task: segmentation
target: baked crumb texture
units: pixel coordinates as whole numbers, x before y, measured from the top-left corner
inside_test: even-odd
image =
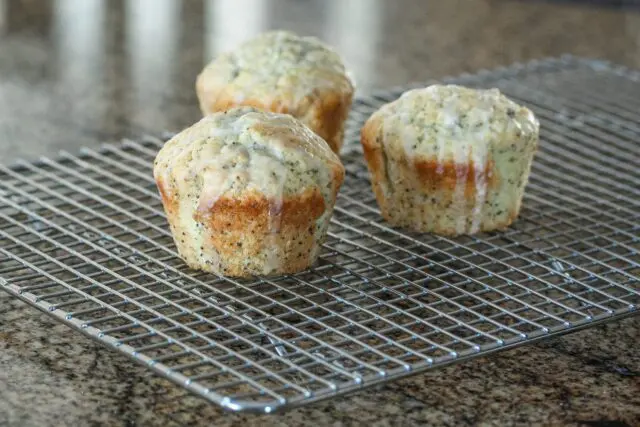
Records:
[[[344,127],[353,98],[354,86],[339,55],[329,47],[313,37],[300,37],[287,31],[275,31],[265,33],[239,46],[236,50],[222,54],[206,66],[197,79],[196,88],[202,112],[206,115],[238,106],[249,106],[268,111],[290,114],[299,119],[328,143],[334,152],[338,153],[343,143]]]
[[[434,85],[425,88],[408,91],[397,100],[386,105],[373,114],[362,129],[361,140],[371,176],[373,189],[383,216],[392,225],[450,236],[502,229],[510,225],[519,214],[521,202],[538,142],[539,123],[530,110],[511,101],[496,89],[476,90],[455,85]]]
[[[344,177],[344,169],[338,157],[321,138],[296,119],[288,115],[260,111],[249,107],[242,107],[207,116],[166,143],[155,158],[154,175],[176,245],[181,256],[190,267],[228,276],[276,275],[301,271],[315,262],[327,230],[337,194]]]

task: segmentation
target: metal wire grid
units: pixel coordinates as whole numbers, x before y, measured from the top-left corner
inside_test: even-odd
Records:
[[[541,144],[519,221],[507,231],[453,239],[411,233],[386,226],[379,214],[356,140],[361,123],[380,105],[399,96],[401,88],[356,101],[347,133],[351,143],[344,154],[347,175],[321,259],[313,269],[291,276],[240,281],[189,270],[177,256],[151,175],[152,161],[163,141],[152,137],[73,154],[0,168],[0,287],[106,344],[132,357],[184,387],[232,410],[269,411],[337,395],[384,381],[634,313],[640,299],[639,213],[640,209],[639,139],[640,77],[636,74],[599,62],[564,57],[446,80],[471,86],[496,87],[533,109],[542,122]]]

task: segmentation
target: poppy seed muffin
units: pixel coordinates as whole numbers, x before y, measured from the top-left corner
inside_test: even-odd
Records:
[[[179,254],[190,267],[228,276],[276,275],[301,271],[313,264],[317,257],[328,227],[337,194],[344,177],[344,169],[339,159],[322,139],[293,117],[282,114],[262,112],[248,106],[210,115],[169,140],[157,155],[154,165],[154,175]]]
[[[287,31],[274,31],[265,33],[241,45],[234,51],[221,54],[205,67],[197,79],[196,89],[201,109],[204,115],[238,106],[252,106],[263,110],[290,114],[299,119],[320,136],[338,153],[343,143],[344,126],[352,101],[354,88],[341,59],[337,53],[314,37],[300,37]]]
[[[391,224],[419,231],[453,236],[505,228],[511,224],[518,215],[534,154],[537,148],[539,124],[532,112],[508,99],[496,89],[476,90],[454,85],[435,85],[425,88],[408,91],[397,100],[382,107],[369,118],[362,130],[361,141],[371,176],[373,188],[382,214]]]

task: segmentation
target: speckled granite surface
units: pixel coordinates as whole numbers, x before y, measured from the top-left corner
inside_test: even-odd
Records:
[[[332,401],[319,402],[311,406],[269,416],[226,413],[200,399],[187,395],[171,383],[154,376],[121,356],[105,349],[64,326],[0,293],[0,385],[0,426],[23,427],[50,425],[151,425],[290,426],[359,425],[386,426],[409,425],[488,426],[519,425],[640,426],[640,358],[637,351],[640,338],[640,318],[636,317],[590,329],[557,339],[419,375]]]
[[[192,82],[206,59],[244,37],[267,28],[283,27],[321,36],[339,48],[356,75],[360,91],[564,53],[605,58],[640,69],[640,13],[529,1],[336,0],[319,2],[295,0],[248,1],[241,8],[236,0],[196,1],[146,0],[0,0],[0,158],[4,164],[18,157],[33,157],[151,131],[178,130],[199,117]],[[333,401],[328,401],[268,417],[227,413],[185,392],[7,295],[0,293],[0,426],[257,425],[521,425],[640,426],[640,318],[636,317],[549,341],[419,375]]]

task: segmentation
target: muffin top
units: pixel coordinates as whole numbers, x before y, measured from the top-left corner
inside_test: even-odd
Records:
[[[206,116],[194,125],[175,136],[165,144],[156,157],[154,171],[156,180],[163,183],[163,191],[180,198],[188,197],[198,201],[197,209],[201,212],[210,211],[220,197],[238,197],[248,191],[261,194],[279,204],[285,196],[299,194],[308,189],[318,188],[326,201],[331,199],[336,188],[343,181],[344,169],[338,157],[321,138],[296,119],[288,115],[259,111],[251,107],[242,107]]]
[[[380,117],[386,144],[401,143],[407,153],[422,157],[455,157],[465,156],[501,146],[509,146],[517,141],[534,142],[537,138],[539,123],[530,110],[517,104],[506,97],[497,89],[477,90],[456,85],[434,85],[405,92],[399,99],[384,106],[373,115]]]
[[[345,66],[337,53],[315,37],[301,37],[286,31],[272,31],[260,35],[246,42],[233,51],[221,54],[206,67],[198,78],[198,84],[208,91],[224,87],[226,91],[232,92],[237,102],[241,102],[247,97],[270,98],[276,96],[296,102],[308,95],[314,95],[323,90],[342,92],[353,92],[353,85],[346,73]]]

